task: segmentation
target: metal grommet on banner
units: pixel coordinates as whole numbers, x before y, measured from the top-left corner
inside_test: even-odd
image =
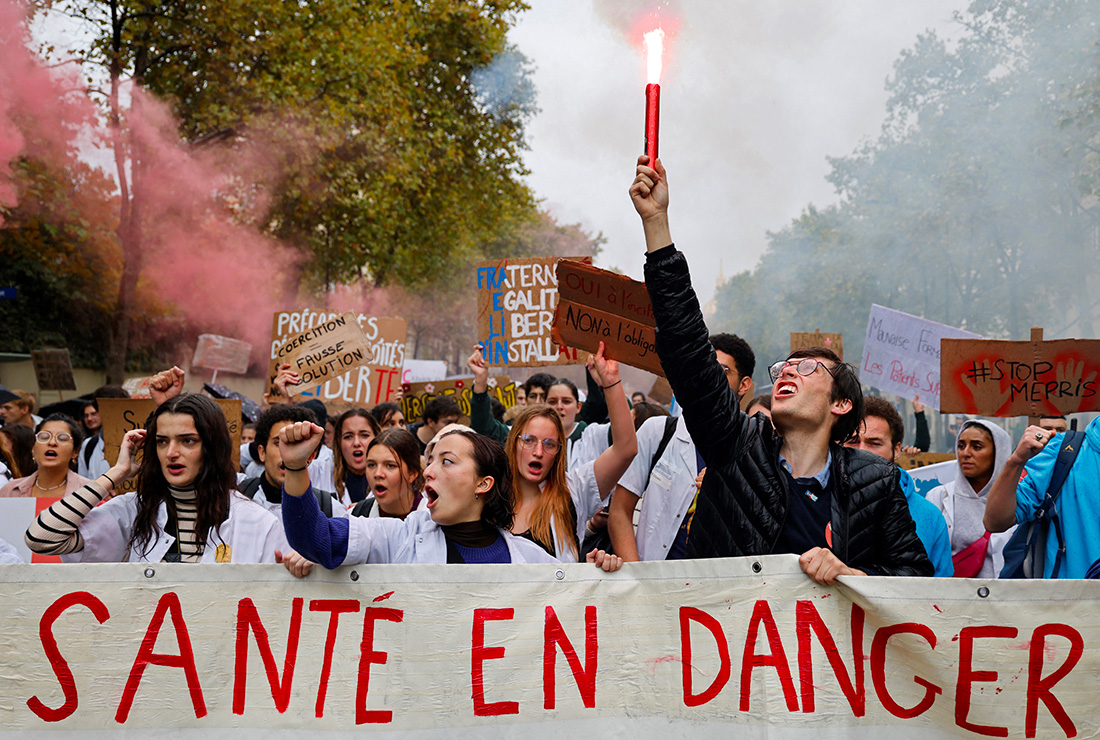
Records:
[[[359,577],[359,575],[357,571],[353,570],[350,574],[350,578],[353,582],[358,581]]]
[[[985,598],[989,596],[990,591],[987,586],[978,587],[977,594],[980,598]]]
[[[555,578],[560,581],[560,580],[564,580],[565,576],[565,575],[564,571],[559,569],[555,573]]]
[[[762,570],[762,564],[758,561],[754,561],[751,566],[753,573],[760,573]]]
[[[151,578],[155,576],[155,570],[152,568],[147,568],[144,570],[144,574],[146,578]]]

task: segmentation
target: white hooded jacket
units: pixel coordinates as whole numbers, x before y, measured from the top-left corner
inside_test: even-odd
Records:
[[[956,555],[984,534],[986,530],[981,522],[984,512],[986,499],[994,481],[1001,472],[1013,449],[1012,437],[998,425],[984,420],[973,420],[965,423],[959,431],[959,436],[969,427],[977,425],[989,431],[993,439],[995,451],[993,474],[981,491],[975,492],[956,461],[956,479],[927,493],[927,500],[939,508],[945,517],[951,541],[952,555]],[[1003,550],[1015,530],[1014,526],[1005,532],[992,534],[984,565],[976,577],[985,578],[998,578],[1004,564]]]

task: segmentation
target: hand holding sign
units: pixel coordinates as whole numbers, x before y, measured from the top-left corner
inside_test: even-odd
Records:
[[[134,429],[129,431],[123,436],[117,461],[108,472],[107,476],[113,484],[107,498],[111,498],[116,495],[122,493],[122,484],[130,478],[137,470],[140,464],[138,458],[143,446],[147,433],[145,429]]]
[[[586,366],[593,379],[605,390],[621,382],[618,362],[605,357],[605,343],[600,340],[597,352],[586,359]]]
[[[157,406],[181,394],[183,390],[185,379],[185,371],[174,365],[171,369],[159,372],[150,379],[148,388],[151,397]]]
[[[486,392],[488,388],[489,373],[483,355],[483,345],[480,343],[475,344],[473,352],[467,361],[467,366],[474,375],[473,392],[478,393]]]

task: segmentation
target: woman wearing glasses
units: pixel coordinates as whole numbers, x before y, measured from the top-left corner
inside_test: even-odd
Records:
[[[560,414],[553,407],[543,404],[528,405],[516,418],[506,444],[515,496],[515,519],[511,532],[533,541],[564,562],[578,560],[585,526],[599,509],[637,453],[637,440],[628,402],[620,380],[617,362],[604,358],[604,347],[601,341],[599,351],[588,359],[589,372],[605,392],[609,413],[613,443],[594,461],[569,467],[566,458],[566,437]]]
[[[35,434],[32,455],[38,469],[31,475],[11,481],[0,490],[0,497],[62,497],[81,488],[90,481],[76,473],[73,469],[83,438],[79,424],[68,416],[61,414],[52,414],[40,423]]]

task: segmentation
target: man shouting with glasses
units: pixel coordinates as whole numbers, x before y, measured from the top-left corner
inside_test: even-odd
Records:
[[[692,437],[707,466],[686,546],[687,558],[703,558],[785,553],[799,554],[801,568],[818,583],[831,584],[844,575],[932,576],[934,570],[916,533],[900,484],[898,469],[873,454],[840,446],[855,432],[862,419],[862,391],[854,370],[827,348],[800,350],[769,368],[773,382],[771,422],[762,415],[748,417],[740,409],[714,353],[684,257],[672,244],[667,213],[669,191],[664,169],[659,160],[653,168],[643,154],[629,192],[642,221],[647,244],[646,281],[657,325],[657,350]]]

